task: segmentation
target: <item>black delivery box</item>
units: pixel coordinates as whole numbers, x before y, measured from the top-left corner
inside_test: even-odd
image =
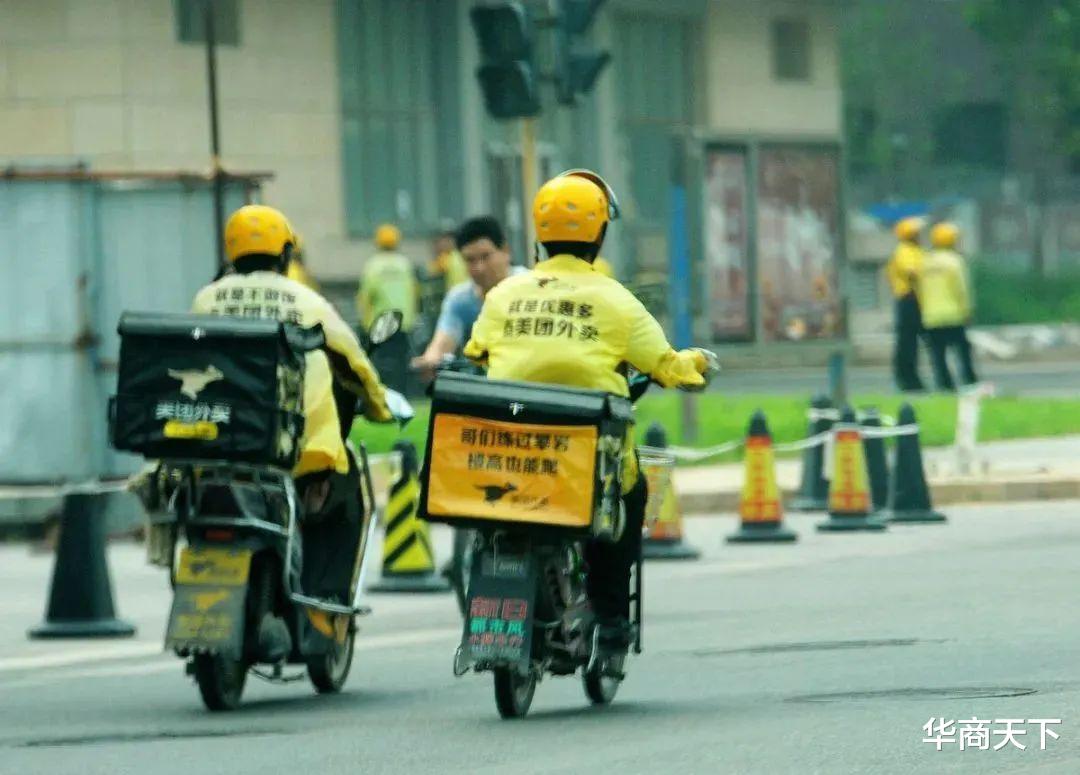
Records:
[[[152,458],[195,460],[223,460],[291,469],[297,457],[303,428],[303,390],[304,352],[323,343],[321,327],[306,330],[272,320],[207,315],[132,313],[122,315],[118,328],[121,339],[117,393],[110,403],[110,435],[113,447]]]

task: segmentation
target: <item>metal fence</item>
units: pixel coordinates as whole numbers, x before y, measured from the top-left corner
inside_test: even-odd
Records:
[[[178,174],[96,173],[76,170],[0,171],[0,243],[8,254],[0,263],[0,403],[5,409],[0,428],[0,484],[17,485],[78,481],[123,475],[135,469],[136,460],[109,450],[106,435],[107,396],[114,391],[119,342],[115,327],[123,309],[186,311],[196,290],[211,280],[217,270],[211,182],[203,176]],[[262,176],[229,178],[226,202],[236,207],[251,197]]]

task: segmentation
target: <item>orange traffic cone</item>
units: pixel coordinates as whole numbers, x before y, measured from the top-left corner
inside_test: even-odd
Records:
[[[738,531],[728,536],[726,540],[733,543],[750,542],[792,542],[797,540],[797,535],[783,525],[782,505],[776,480],[774,455],[771,438],[764,413],[758,409],[751,418],[746,440],[745,476],[739,504],[740,526]]]
[[[672,481],[672,460],[652,460],[645,456],[640,460],[641,473],[646,477],[648,492],[642,548],[642,556],[646,559],[697,559],[700,555],[699,551],[683,541],[682,516]],[[666,431],[655,421],[646,431],[645,441],[647,446],[662,449],[667,447]]]
[[[850,406],[845,406],[838,424],[834,427],[831,476],[829,492],[829,520],[817,525],[818,531],[879,531],[885,529],[885,524],[869,517],[872,508],[869,486],[869,479],[861,433],[854,411]]]

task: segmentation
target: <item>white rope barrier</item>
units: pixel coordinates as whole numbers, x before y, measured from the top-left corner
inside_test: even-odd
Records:
[[[24,485],[0,486],[0,499],[41,498],[61,498],[70,495],[86,494],[90,495],[109,494],[127,491],[133,477],[115,480],[98,480],[52,485]],[[737,451],[745,445],[745,440],[740,439],[705,448],[637,446],[643,464],[670,465],[676,460],[697,463]],[[896,426],[894,417],[882,416],[883,427],[857,427],[863,439],[884,439],[919,434],[919,426],[915,424]],[[830,430],[794,442],[774,444],[773,450],[784,453],[799,452],[821,445],[830,446],[838,430],[845,430],[852,426],[841,425]],[[400,465],[400,452],[370,454],[367,459],[372,466],[388,465],[392,467]],[[812,410],[808,414],[819,413],[824,417],[827,413],[840,414],[835,410]]]
[[[838,423],[841,419],[841,412],[836,409],[821,409],[812,407],[807,410],[806,415],[809,421],[814,422],[821,420],[827,420]],[[888,426],[897,424],[896,418],[889,415],[878,415],[882,425]],[[862,422],[868,419],[872,415],[868,412],[861,411],[856,413],[857,420]]]
[[[832,435],[833,431],[826,431],[798,441],[782,444],[774,444],[773,449],[778,452],[797,452],[821,445],[826,444]]]
[[[745,445],[745,440],[738,440],[702,449],[672,446],[664,448],[645,446],[636,447],[644,462],[653,462],[657,464],[669,463],[678,460],[689,462],[699,462],[703,460],[736,451]],[[831,444],[836,432],[852,426],[841,426],[795,442],[774,444],[773,449],[777,452],[798,452],[818,446]],[[894,419],[892,427],[858,427],[861,437],[867,439],[885,439],[918,434],[919,428],[917,424],[896,426]]]
[[[876,428],[861,428],[861,434],[863,438],[880,439],[919,434],[919,428],[917,424],[909,424],[911,425]]]
[[[658,447],[642,446],[637,447],[639,454],[645,457],[653,457],[661,459],[678,459],[690,462],[699,462],[706,459],[719,456],[733,452],[741,448],[746,443],[742,440],[737,440],[712,447],[701,449],[671,446],[662,448]]]

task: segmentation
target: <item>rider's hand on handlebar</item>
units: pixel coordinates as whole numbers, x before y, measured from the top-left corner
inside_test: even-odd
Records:
[[[689,392],[699,392],[705,390],[710,383],[713,376],[720,371],[720,366],[716,354],[709,350],[695,347],[689,349],[698,356],[698,370],[704,380],[703,384],[695,386],[688,386],[683,389]]]
[[[443,358],[437,355],[425,353],[412,359],[410,364],[413,369],[421,373],[425,380],[433,379],[435,370],[441,365]]]

